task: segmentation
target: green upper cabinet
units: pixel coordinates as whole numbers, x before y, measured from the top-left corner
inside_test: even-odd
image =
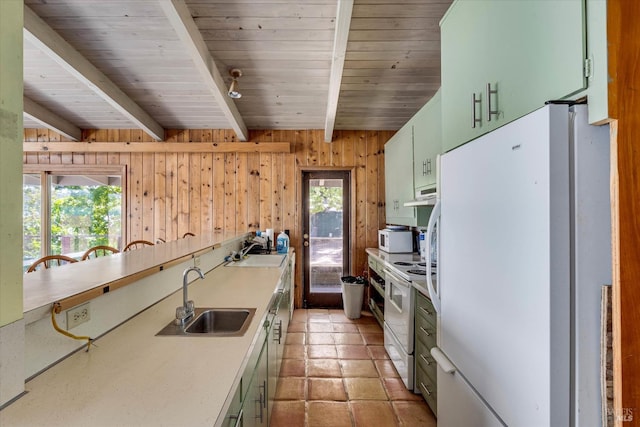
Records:
[[[584,0],[529,1],[479,0],[456,0],[441,22],[442,120],[442,148],[447,151],[541,107],[549,100],[567,99],[586,88],[584,65],[586,55],[584,7]]]
[[[416,192],[423,189],[434,187],[436,183],[436,156],[442,152],[441,135],[441,105],[440,90],[418,111],[418,113],[408,122],[413,125],[413,142],[414,184]]]
[[[411,123],[406,123],[385,145],[385,186],[386,208],[386,222],[389,224],[415,226],[417,222],[416,217],[415,208],[411,207],[404,207],[403,204],[408,201],[413,199],[414,195],[413,170],[413,128]]]
[[[608,121],[609,117],[608,100],[608,60],[607,37],[607,5],[606,1],[600,0],[587,0],[587,57],[589,61],[588,93],[588,106],[589,123],[594,124],[600,124]]]

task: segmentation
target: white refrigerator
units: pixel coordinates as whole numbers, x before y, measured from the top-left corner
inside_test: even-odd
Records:
[[[586,106],[548,105],[446,154],[441,157],[438,285],[428,290],[439,312],[438,345],[432,352],[438,363],[438,427],[483,426],[593,426],[601,424],[600,371],[600,293],[602,285],[611,283],[611,267],[609,173],[609,126],[588,126]]]

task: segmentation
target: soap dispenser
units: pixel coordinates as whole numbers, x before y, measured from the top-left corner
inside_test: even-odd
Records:
[[[277,253],[282,254],[287,254],[289,249],[289,237],[283,230],[277,237],[276,243],[276,247]]]

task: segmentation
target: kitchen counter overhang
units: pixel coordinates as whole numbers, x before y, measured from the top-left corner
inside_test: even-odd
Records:
[[[23,275],[23,310],[28,324],[48,313],[52,303],[75,298],[84,293],[94,293],[93,297],[112,291],[132,282],[164,270],[170,266],[191,259],[200,254],[219,248],[229,242],[240,239],[248,234],[244,232],[217,232],[210,235],[194,236],[148,247],[62,266],[52,269],[42,269]]]

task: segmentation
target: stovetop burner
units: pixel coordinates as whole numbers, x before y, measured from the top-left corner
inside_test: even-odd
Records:
[[[398,261],[393,263],[394,265],[403,266],[412,266],[413,264],[408,262]]]
[[[425,275],[426,277],[426,269],[410,269],[406,271],[408,272],[407,273],[419,275]]]

